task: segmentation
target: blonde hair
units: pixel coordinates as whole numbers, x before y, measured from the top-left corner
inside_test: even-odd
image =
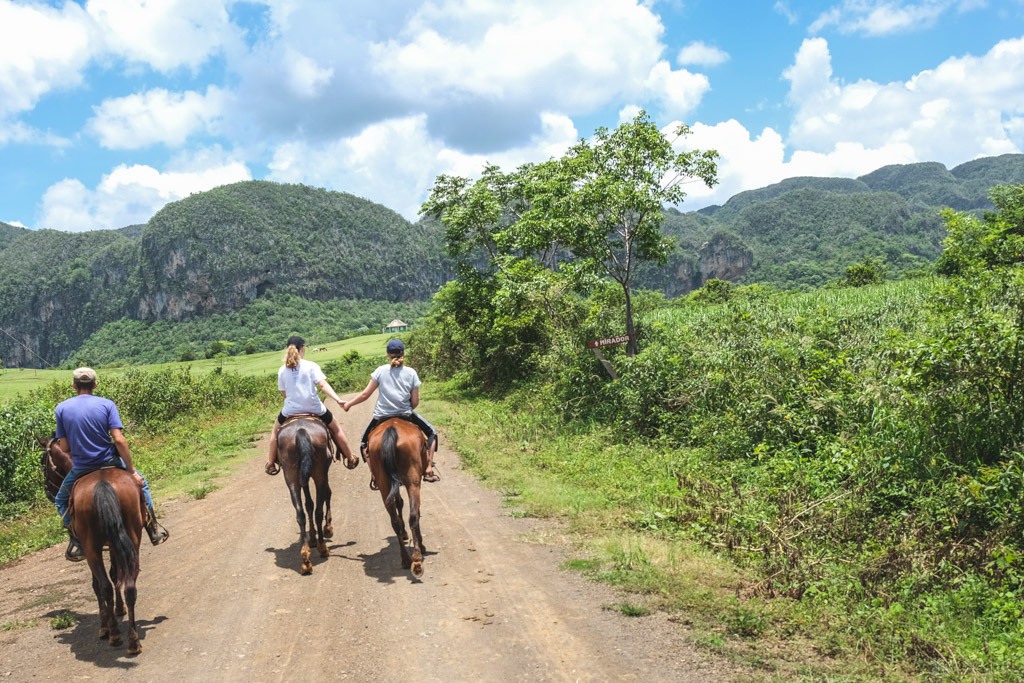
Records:
[[[404,354],[395,355],[391,354],[388,354],[389,362],[392,367],[401,367],[404,363]]]
[[[295,369],[298,365],[301,359],[299,349],[294,345],[289,345],[286,352],[284,362],[285,366],[290,369]]]

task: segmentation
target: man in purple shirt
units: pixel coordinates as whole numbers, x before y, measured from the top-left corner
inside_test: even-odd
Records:
[[[95,371],[83,366],[74,371],[72,378],[77,395],[60,403],[55,409],[56,435],[61,449],[70,454],[72,466],[55,497],[55,504],[69,535],[69,545],[65,555],[69,561],[78,561],[84,559],[82,548],[70,528],[68,513],[71,491],[75,480],[87,473],[105,467],[118,467],[129,472],[142,489],[149,512],[149,520],[146,527],[152,543],[157,546],[169,537],[167,530],[157,523],[152,498],[147,481],[133,466],[129,447],[122,432],[123,426],[117,407],[111,400],[93,395],[97,380]]]

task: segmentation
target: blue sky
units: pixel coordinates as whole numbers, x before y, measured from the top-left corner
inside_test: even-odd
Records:
[[[487,162],[511,168],[556,156],[600,126],[612,128],[644,108],[666,130],[683,121],[693,131],[679,146],[720,151],[718,187],[690,184],[683,211],[723,202],[736,193],[800,175],[856,177],[888,164],[937,161],[951,167],[978,157],[1024,152],[1024,0],[508,0],[377,0],[364,2],[324,0],[116,0],[60,1],[0,0],[0,221],[28,227],[78,231],[142,224],[168,202],[226,183],[259,178],[349,192],[383,204],[413,220],[439,173],[476,176]]]

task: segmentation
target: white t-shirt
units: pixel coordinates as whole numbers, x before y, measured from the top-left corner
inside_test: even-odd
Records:
[[[412,390],[422,385],[417,373],[413,368],[405,366],[393,367],[388,363],[377,368],[371,376],[378,384],[378,398],[373,414],[374,418],[408,415],[412,412],[411,399]]]
[[[278,389],[285,392],[285,401],[282,413],[286,416],[309,413],[320,415],[324,413],[325,407],[319,397],[317,384],[327,378],[319,365],[301,358],[297,367],[292,370],[283,365],[278,372]]]

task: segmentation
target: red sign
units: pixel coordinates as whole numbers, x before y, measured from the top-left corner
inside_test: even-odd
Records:
[[[587,348],[591,349],[623,343],[630,341],[633,336],[627,334],[618,336],[594,340],[587,342]]]

